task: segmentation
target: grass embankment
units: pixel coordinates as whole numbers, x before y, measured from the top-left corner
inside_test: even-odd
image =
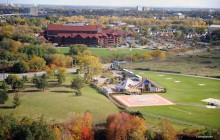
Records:
[[[141,71],[134,71],[137,73],[145,77],[147,77],[154,81],[160,85],[166,87],[168,93],[161,93],[160,95],[165,98],[177,104],[178,105],[166,106],[145,107],[129,108],[129,110],[139,111],[143,113],[146,118],[156,117],[154,118],[165,118],[169,119],[174,122],[186,124],[194,126],[203,126],[213,128],[220,128],[220,122],[219,118],[220,114],[220,109],[209,109],[204,106],[208,104],[200,100],[209,98],[213,98],[220,99],[220,80],[215,80],[199,78],[184,76],[169,74]],[[197,84],[205,84],[202,86]],[[174,81],[181,81],[177,82]]]
[[[103,123],[106,119],[109,114],[118,112],[118,108],[112,103],[104,96],[98,93],[93,89],[91,87],[87,86],[82,89],[82,96],[75,96],[74,90],[69,87],[71,81],[74,75],[69,73],[66,77],[67,77],[67,81],[61,86],[57,85],[56,79],[49,79],[50,86],[48,90],[41,92],[36,89],[33,84],[29,82],[26,85],[26,89],[20,92],[19,91],[19,95],[21,100],[21,105],[15,109],[11,108],[7,109],[0,108],[0,114],[4,115],[12,113],[16,116],[28,116],[34,118],[43,115],[47,121],[58,122],[66,120],[70,117],[75,113],[83,113],[87,111],[91,112],[93,119],[94,123]],[[8,107],[12,106],[13,93],[9,93],[9,99],[4,106]]]

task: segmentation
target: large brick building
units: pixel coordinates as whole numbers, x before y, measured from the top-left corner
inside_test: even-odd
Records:
[[[79,44],[84,44],[92,46],[96,45],[103,46],[115,46],[119,45],[123,43],[123,34],[121,31],[115,30],[111,30],[103,28],[102,27],[101,25],[83,25],[65,24],[49,24],[46,31],[45,32],[45,38],[49,41],[53,43],[57,43],[60,45]]]

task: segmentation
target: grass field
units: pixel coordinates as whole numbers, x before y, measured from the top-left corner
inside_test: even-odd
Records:
[[[151,60],[144,62],[137,63],[133,63],[132,66],[133,69],[138,68],[154,70],[169,71],[178,72],[186,74],[198,75],[203,76],[220,76],[220,51],[216,51],[218,50],[214,51],[195,54],[193,55],[177,56],[173,58],[160,61]],[[123,66],[126,68],[128,68],[131,66],[129,65],[131,64]]]
[[[219,120],[220,113],[220,109],[208,109],[205,107],[206,103],[200,101],[207,98],[213,98],[220,99],[220,80],[214,80],[198,78],[184,76],[169,74],[141,71],[134,71],[141,75],[149,78],[157,83],[162,86],[166,87],[168,93],[161,93],[160,95],[165,98],[177,104],[177,105],[168,106],[146,107],[129,108],[130,110],[142,112],[147,119],[150,116],[161,118],[165,118],[169,119],[174,122],[179,123],[183,123],[195,126],[204,126],[212,128],[220,128],[220,118]],[[205,84],[204,86],[200,86],[197,84]],[[173,81],[181,81],[178,83]]]
[[[70,82],[74,76],[70,73],[67,77],[67,82],[62,86],[55,85],[58,82],[50,82],[51,87],[47,90],[43,92],[39,92],[31,83],[28,83],[27,88],[23,91],[19,93],[20,98],[21,100],[21,104],[18,108],[14,109],[6,109],[0,108],[0,114],[4,115],[12,113],[18,116],[28,116],[33,118],[38,117],[42,115],[50,122],[59,122],[67,119],[75,113],[82,113],[88,111],[92,113],[94,123],[103,123],[109,114],[118,112],[118,108],[112,103],[104,96],[98,93],[93,89],[88,86],[82,89],[83,96],[76,96],[73,89],[69,88]],[[10,98],[4,106],[12,106],[12,101],[13,95],[11,92],[9,95]]]
[[[132,49],[131,53],[130,51],[130,49],[128,48],[118,48],[115,50],[109,50],[106,48],[89,48],[89,49],[93,55],[96,55],[101,57],[102,56],[107,56],[113,54],[129,54],[129,53],[133,54],[138,53],[144,54],[145,53],[149,53],[150,51],[151,50],[139,49]],[[69,48],[67,47],[65,48],[57,48],[58,52],[64,54],[68,54],[69,52]]]

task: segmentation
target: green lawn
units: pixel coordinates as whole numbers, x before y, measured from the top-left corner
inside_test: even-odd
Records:
[[[213,128],[220,128],[220,118],[219,120],[220,113],[220,109],[208,109],[205,107],[206,103],[200,101],[207,98],[213,98],[220,99],[220,80],[214,80],[198,78],[184,76],[169,74],[141,71],[134,71],[141,75],[149,78],[157,83],[162,86],[166,87],[168,93],[161,93],[160,95],[165,98],[175,103],[189,104],[187,105],[180,105],[166,106],[146,107],[128,108],[131,110],[140,111],[144,114],[146,118],[150,116],[161,118],[167,118],[175,122],[179,123],[183,123],[196,126],[205,126]],[[200,86],[197,84],[205,84],[205,86]],[[173,81],[182,81],[177,83]],[[173,78],[171,79],[165,79],[167,78]]]
[[[126,54],[133,53],[131,54],[139,53],[143,54],[145,53],[149,53],[150,51],[151,50],[139,49],[132,49],[132,50],[131,52],[129,48],[117,48],[117,50],[113,50],[111,51],[106,48],[88,48],[91,52],[93,55],[102,56],[107,56],[113,54]],[[64,54],[68,54],[69,52],[69,48],[67,47],[65,48],[57,48],[58,52]]]
[[[62,121],[67,119],[76,113],[82,113],[88,111],[92,113],[94,123],[103,123],[109,114],[118,112],[118,108],[112,103],[104,96],[98,93],[93,89],[88,86],[82,89],[83,96],[76,96],[73,90],[69,88],[70,80],[74,77],[70,73],[67,77],[67,82],[62,86],[56,85],[56,82],[51,82],[51,87],[44,92],[40,92],[33,88],[31,83],[27,84],[27,89],[19,93],[20,98],[22,103],[18,108],[14,109],[4,109],[0,108],[0,114],[6,115],[12,113],[18,116],[29,116],[34,118],[43,115],[49,121],[53,121],[57,122]],[[9,94],[10,98],[4,106],[12,106],[12,102],[13,94]]]

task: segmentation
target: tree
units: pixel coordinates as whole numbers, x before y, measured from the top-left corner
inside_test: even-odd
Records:
[[[32,83],[35,84],[37,83],[38,78],[36,74],[35,74],[32,80]]]
[[[35,84],[36,88],[44,91],[48,86],[48,83],[46,79],[41,77],[39,79],[38,77],[35,81]]]
[[[76,76],[71,83],[70,87],[76,90],[76,95],[80,96],[82,93],[81,92],[81,88],[85,87],[84,86],[84,79],[83,81],[82,77],[78,76]]]
[[[46,62],[43,58],[35,56],[31,58],[28,63],[29,66],[31,71],[40,71],[44,69],[46,64]]]
[[[13,100],[13,104],[14,108],[15,108],[21,104],[20,97],[19,99],[18,93],[15,93]]]
[[[0,90],[0,104],[4,104],[8,99],[8,94],[6,90]]]
[[[119,140],[117,139],[124,140],[130,139],[135,140],[146,140],[145,135],[147,128],[144,119],[141,118],[137,116],[131,115],[127,113],[123,112],[120,113],[111,115],[108,116],[107,121],[107,138],[110,140]]]
[[[0,37],[3,38],[4,37],[11,38],[13,34],[14,36],[15,32],[15,27],[10,25],[5,25],[7,26],[2,26],[0,29]]]
[[[25,117],[17,119],[17,118],[10,114],[10,115],[5,116],[1,115],[0,120],[0,139],[21,140],[50,140],[54,139],[52,130],[51,129],[48,124],[44,122],[44,121],[41,116],[40,120],[33,120],[30,118]]]
[[[5,81],[3,81],[2,84],[1,88],[2,86],[2,90],[8,91],[9,87]]]
[[[182,36],[182,31],[178,30],[174,33],[174,35],[176,39],[180,38],[181,34]]]
[[[29,68],[28,64],[24,61],[20,61],[20,62],[14,64],[12,70],[16,73],[24,73],[28,72],[30,68]]]
[[[1,42],[1,46],[5,49],[13,53],[17,53],[19,49],[22,45],[22,43],[18,41],[15,41],[11,39],[7,38],[3,38],[3,41]]]
[[[57,126],[55,126],[56,134],[56,138],[59,139],[75,140],[93,140],[94,138],[93,139],[92,122],[92,117],[90,113],[88,112],[84,114],[78,114],[74,115],[71,119],[63,124],[64,125],[59,126],[60,130],[57,130]]]
[[[12,89],[15,91],[17,91],[20,92],[18,91],[25,88],[24,83],[24,81],[22,79],[19,79],[15,80],[12,84]]]
[[[12,74],[8,76],[5,80],[5,81],[9,86],[10,84],[12,88],[13,83],[17,80],[19,79],[18,75],[17,75]]]
[[[151,55],[153,58],[162,60],[165,59],[165,55],[166,57],[165,53],[159,50],[156,50],[152,52]]]
[[[63,73],[58,73],[57,75],[58,83],[61,84],[64,82],[65,82],[66,78],[65,79],[65,74]]]
[[[161,130],[161,135],[163,139],[164,140],[174,140],[176,138],[176,134],[175,130],[171,124],[170,121],[166,120],[161,120],[160,124]]]
[[[22,76],[22,80],[25,82],[28,82],[28,78],[25,74],[25,76]]]
[[[71,67],[72,65],[73,60],[72,57],[64,55],[65,54],[53,54],[49,56],[48,60],[48,64],[51,65],[55,65],[57,67]]]
[[[102,65],[98,57],[92,56],[90,55],[86,55],[87,52],[82,52],[84,53],[80,53],[77,55],[80,67],[80,73],[84,75],[84,79],[88,82],[91,82],[93,77],[97,75],[101,74],[102,70]]]
[[[80,53],[81,51],[81,53],[86,50],[87,50],[87,46],[83,44],[73,44],[75,45],[71,45],[70,48],[69,53],[72,55],[77,55],[79,51]]]

